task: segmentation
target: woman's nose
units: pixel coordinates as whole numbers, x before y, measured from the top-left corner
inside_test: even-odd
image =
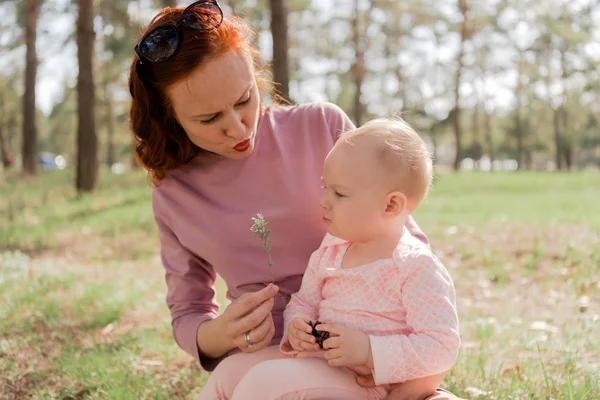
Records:
[[[239,140],[245,139],[247,135],[247,131],[246,126],[243,121],[242,115],[234,112],[228,126],[226,127],[225,132],[226,136],[230,137],[234,139]]]

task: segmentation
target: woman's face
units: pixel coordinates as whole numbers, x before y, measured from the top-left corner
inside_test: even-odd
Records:
[[[248,157],[253,152],[260,107],[259,94],[252,64],[250,58],[239,52],[234,51],[211,61],[194,71],[191,75],[168,88],[167,93],[178,121],[194,144],[203,149],[229,158],[240,159]]]

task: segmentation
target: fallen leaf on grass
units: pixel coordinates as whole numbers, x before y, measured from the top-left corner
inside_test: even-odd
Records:
[[[520,362],[517,362],[514,367],[511,368],[507,368],[502,371],[501,376],[505,377],[509,375],[513,375],[514,374],[519,381],[522,381],[521,371]]]

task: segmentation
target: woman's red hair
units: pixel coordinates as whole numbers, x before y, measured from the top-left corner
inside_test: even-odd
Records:
[[[218,28],[206,31],[193,31],[180,26],[180,43],[178,51],[165,62],[155,63],[135,58],[131,64],[129,85],[132,101],[130,112],[130,127],[135,137],[135,157],[139,164],[149,171],[150,177],[154,184],[158,184],[165,176],[167,171],[182,167],[203,151],[191,142],[175,117],[166,93],[167,88],[190,75],[195,69],[214,59],[233,51],[242,51],[254,60],[255,71],[258,66],[258,52],[251,44],[252,31],[244,21],[236,17],[230,17],[225,19]],[[154,17],[144,34],[160,25],[177,21],[185,8],[166,8]],[[257,76],[260,85],[261,78]]]

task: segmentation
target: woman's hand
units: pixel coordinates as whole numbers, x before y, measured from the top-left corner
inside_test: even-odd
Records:
[[[275,333],[275,328],[271,313],[274,303],[273,297],[278,293],[279,289],[275,284],[270,284],[262,290],[255,292],[245,293],[238,299],[228,306],[224,313],[219,317],[224,328],[224,332],[233,347],[237,347],[242,351],[248,353],[252,353],[267,347],[270,343]]]
[[[295,350],[300,352],[305,351],[317,351],[321,349],[317,346],[315,337],[311,334],[312,330],[311,326],[301,318],[295,318],[288,326],[287,335],[290,346]]]

